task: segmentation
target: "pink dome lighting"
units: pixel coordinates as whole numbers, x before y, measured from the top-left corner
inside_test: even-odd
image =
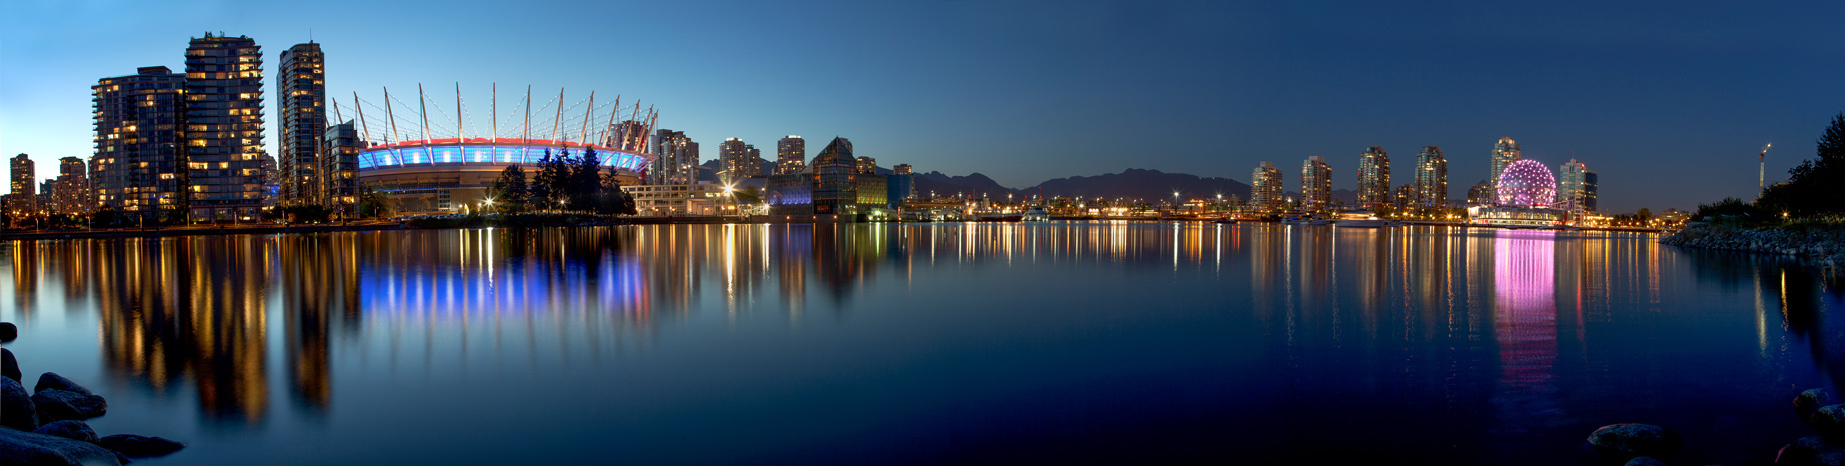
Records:
[[[1516,162],[1508,166],[1497,180],[1495,190],[1499,205],[1522,207],[1546,207],[1554,203],[1556,197],[1557,183],[1551,172],[1545,165],[1529,159]]]

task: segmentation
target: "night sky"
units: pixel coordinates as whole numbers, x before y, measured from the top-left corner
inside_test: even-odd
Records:
[[[775,140],[792,133],[808,137],[811,156],[834,135],[851,138],[860,154],[949,174],[983,173],[1006,185],[1023,188],[1051,178],[1145,168],[1246,180],[1258,161],[1276,162],[1296,190],[1301,160],[1317,154],[1332,162],[1336,188],[1351,189],[1360,150],[1375,144],[1389,151],[1396,173],[1407,174],[1421,145],[1440,145],[1448,157],[1452,198],[1486,177],[1489,152],[1500,135],[1518,139],[1526,156],[1554,167],[1574,157],[1601,173],[1603,211],[1686,208],[1727,196],[1754,197],[1757,150],[1770,141],[1769,180],[1807,157],[1831,116],[1845,110],[1845,3],[1804,1],[1768,3],[1552,3],[1263,2],[1248,5],[1075,2],[926,1],[922,2],[432,2],[419,6],[387,2],[44,2],[11,3],[0,23],[0,154],[29,153],[43,178],[54,177],[56,157],[92,155],[91,87],[99,78],[133,74],[136,67],[162,64],[181,71],[186,41],[207,31],[250,36],[264,47],[266,91],[272,93],[278,52],[312,37],[327,52],[328,88],[336,96],[374,99],[383,85],[409,95],[419,82],[452,101],[456,81],[476,107],[496,81],[503,92],[530,84],[538,95],[569,89],[571,101],[594,89],[599,102],[618,93],[661,109],[660,127],[687,132],[711,159],[723,137],[739,137],[772,155]],[[268,103],[271,154],[278,110],[272,94]]]

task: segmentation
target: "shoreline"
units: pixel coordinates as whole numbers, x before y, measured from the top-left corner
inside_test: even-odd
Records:
[[[1661,244],[1685,248],[1760,253],[1799,257],[1811,260],[1823,268],[1835,268],[1845,263],[1845,230],[1825,228],[1806,228],[1798,230],[1781,227],[1742,228],[1726,226],[1700,226],[1686,228],[1663,238]]]

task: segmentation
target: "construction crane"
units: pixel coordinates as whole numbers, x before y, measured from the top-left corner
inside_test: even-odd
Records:
[[[1758,199],[1765,190],[1765,157],[1767,152],[1773,143],[1765,144],[1758,156],[1758,160],[1760,164],[1758,171]]]

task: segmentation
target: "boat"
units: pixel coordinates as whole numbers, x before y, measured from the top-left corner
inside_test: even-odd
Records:
[[[1020,221],[1031,222],[1044,222],[1050,220],[1050,213],[1045,209],[1038,206],[1034,206],[1025,210],[1021,217]]]
[[[1378,217],[1373,213],[1369,211],[1360,210],[1358,211],[1339,212],[1333,222],[1335,226],[1351,228],[1376,228],[1386,226],[1386,221]]]

